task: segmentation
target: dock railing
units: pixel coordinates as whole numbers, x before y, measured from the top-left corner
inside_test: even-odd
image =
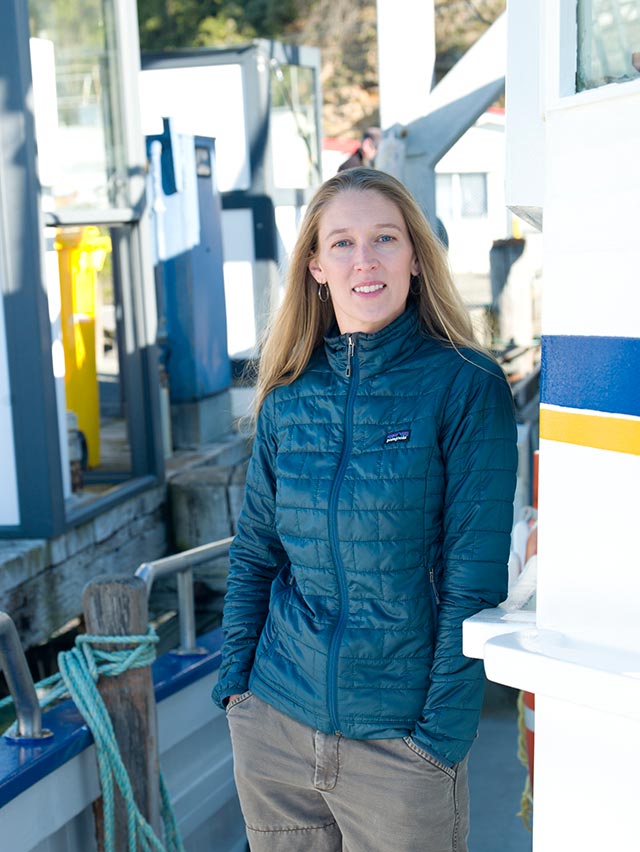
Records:
[[[13,701],[17,720],[17,738],[37,739],[49,734],[42,731],[41,710],[32,678],[15,624],[7,613],[0,611],[0,668],[3,672]]]
[[[201,653],[196,642],[195,608],[193,589],[193,569],[212,559],[227,556],[233,539],[230,537],[153,561],[141,564],[134,574],[145,582],[148,598],[155,579],[177,574],[178,594],[178,610],[180,643],[177,653],[188,655]],[[12,738],[38,739],[50,735],[48,731],[43,731],[41,709],[31,673],[29,669],[16,626],[8,614],[0,610],[0,665],[13,701],[16,715],[16,733]]]
[[[195,609],[193,587],[193,568],[215,558],[227,556],[233,537],[209,543],[156,560],[141,564],[134,574],[145,582],[149,597],[154,581],[158,578],[177,574],[178,608],[180,644],[177,652],[183,654],[198,654],[201,650],[197,647],[196,638]]]

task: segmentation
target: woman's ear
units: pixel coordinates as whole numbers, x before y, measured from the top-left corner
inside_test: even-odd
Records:
[[[416,256],[414,255],[412,260],[411,267],[411,274],[415,276],[419,275],[420,273],[420,267]]]
[[[322,284],[326,283],[326,279],[322,270],[322,269],[315,258],[308,263],[308,268],[314,278],[318,284]]]

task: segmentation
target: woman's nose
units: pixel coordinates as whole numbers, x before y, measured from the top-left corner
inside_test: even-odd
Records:
[[[354,259],[354,265],[359,269],[370,269],[374,268],[378,265],[378,261],[374,251],[367,244],[363,244],[357,247]]]

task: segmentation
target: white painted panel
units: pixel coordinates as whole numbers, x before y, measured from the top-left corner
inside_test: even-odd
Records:
[[[635,720],[609,715],[537,695],[535,717],[535,804],[533,852],[600,852],[638,848],[637,797],[637,767],[640,762],[640,731]],[[606,746],[602,743],[601,733],[606,733]]]
[[[56,770],[36,785],[28,788],[16,798],[7,803],[0,811],[0,836],[11,838],[11,849],[15,852],[29,852],[34,849],[61,852],[66,848],[67,852],[76,852],[77,846],[46,845],[53,835],[63,840],[78,816],[84,825],[86,818],[85,812],[100,793],[95,748],[91,746]],[[93,845],[87,842],[85,852],[90,852]]]
[[[507,123],[506,190],[508,205],[515,208],[526,208],[541,211],[544,203],[545,138],[541,99],[541,68],[539,35],[541,31],[541,3],[524,0],[510,0],[508,12],[507,61],[506,93]]]
[[[640,651],[640,634],[638,630],[638,603],[640,596],[637,483],[640,479],[640,456],[595,449],[542,439],[540,443],[538,570],[537,614],[539,627],[556,630],[595,643]]]
[[[640,250],[630,244],[613,255],[598,248],[597,237],[593,235],[591,246],[580,250],[558,253],[544,266],[544,309],[542,317],[542,333],[546,335],[560,334],[577,335],[639,337],[640,333]],[[545,240],[549,235],[545,229]]]
[[[253,214],[251,210],[242,209],[222,211],[222,234],[223,242],[225,301],[226,307],[228,352],[232,356],[253,348],[256,342],[256,331],[254,301],[254,277],[255,251],[253,233]]]
[[[140,98],[142,129],[145,135],[162,133],[162,117],[169,117],[175,120],[175,130],[182,133],[216,138],[217,184],[219,191],[246,190],[250,185],[250,175],[245,116],[242,67],[236,64],[144,70],[140,75]]]
[[[4,298],[0,287],[0,469],[2,477],[2,488],[0,488],[0,525],[17,526],[20,522],[16,464],[11,401],[10,382],[7,355],[4,312]],[[0,275],[2,275],[1,259],[0,255]]]
[[[545,283],[543,333],[624,336],[640,336],[640,288],[637,281],[640,264],[640,244],[637,215],[640,180],[640,87],[630,83],[631,94],[620,96],[621,85],[608,98],[573,97],[565,109],[554,108],[547,114],[547,179],[545,213]]]

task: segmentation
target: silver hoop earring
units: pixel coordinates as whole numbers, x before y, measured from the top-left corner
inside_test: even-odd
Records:
[[[317,293],[319,298],[321,302],[325,303],[329,301],[330,295],[329,289],[327,283],[319,283]]]
[[[420,275],[413,276],[413,274],[410,278],[410,293],[415,296],[420,295],[421,289],[422,284]]]

